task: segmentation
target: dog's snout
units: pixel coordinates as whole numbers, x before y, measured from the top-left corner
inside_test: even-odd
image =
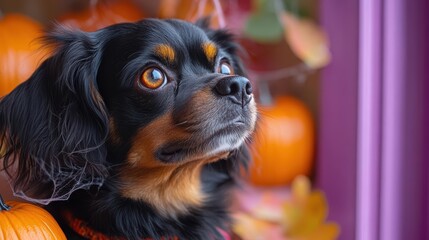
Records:
[[[247,104],[251,98],[251,95],[253,91],[250,81],[247,78],[239,76],[235,76],[231,77],[224,78],[219,80],[215,87],[215,90],[218,95],[228,97],[235,103],[239,104],[243,106]]]

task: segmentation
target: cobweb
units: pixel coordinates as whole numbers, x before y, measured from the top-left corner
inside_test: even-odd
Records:
[[[40,192],[34,191],[30,188],[23,188],[19,186],[12,187],[14,185],[12,180],[9,176],[8,180],[12,188],[14,196],[21,198],[27,201],[44,205],[47,205],[52,202],[57,201],[67,201],[72,193],[80,189],[88,190],[92,187],[100,188],[104,182],[104,178],[97,169],[99,169],[91,164],[85,163],[84,166],[76,166],[69,164],[67,166],[59,167],[52,167],[45,164],[43,160],[39,159],[35,159],[39,168],[39,172],[38,176],[43,176],[43,178],[32,180],[30,186],[48,186],[43,188],[44,190],[48,189],[48,191],[41,194]]]

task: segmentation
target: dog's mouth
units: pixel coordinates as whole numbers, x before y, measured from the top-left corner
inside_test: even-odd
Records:
[[[157,151],[156,156],[159,160],[165,163],[170,163],[182,161],[186,156],[188,156],[191,151],[191,149],[187,148],[182,144],[179,142],[175,142],[173,143],[169,143],[162,147]]]
[[[174,141],[164,144],[156,151],[155,155],[161,162],[170,164],[173,163],[178,163],[208,158],[222,153],[222,154],[230,152],[239,147],[243,143],[245,138],[250,132],[248,129],[248,124],[244,119],[238,118],[225,125],[216,130],[208,131],[212,134],[196,135],[188,139],[180,141]]]

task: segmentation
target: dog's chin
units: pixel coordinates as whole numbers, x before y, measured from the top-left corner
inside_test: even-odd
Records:
[[[216,157],[219,156],[224,157],[240,147],[251,132],[247,129],[249,128],[244,121],[234,121],[219,129],[210,131],[195,138],[182,141],[177,141],[165,144],[156,152],[156,158],[160,161],[167,164],[179,164],[192,161],[201,161],[209,159],[217,160]],[[205,131],[201,131],[203,134]]]

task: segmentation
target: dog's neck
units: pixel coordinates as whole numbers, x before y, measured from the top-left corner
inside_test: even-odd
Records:
[[[150,169],[135,169],[124,171],[121,180],[123,184],[122,193],[123,196],[137,201],[143,201],[149,204],[155,209],[164,217],[175,217],[179,214],[186,213],[189,207],[196,206],[200,206],[204,199],[204,195],[201,191],[200,174],[201,174],[202,164],[198,163],[191,163],[178,167],[173,167],[167,166]]]
[[[139,183],[128,183],[130,188],[135,188],[137,192],[142,190],[142,196],[149,194],[169,194],[168,189],[172,190],[168,185],[176,181],[176,194],[188,194],[193,187],[199,185],[198,194],[202,199],[197,205],[191,206],[182,198],[182,202],[187,206],[187,211],[174,217],[170,216],[164,216],[159,213],[159,206],[153,206],[148,197],[137,200],[125,198],[119,190],[123,185],[118,178],[109,179],[104,186],[94,194],[84,191],[74,194],[66,206],[59,204],[51,210],[58,212],[65,208],[75,213],[77,218],[88,223],[90,228],[109,236],[123,236],[127,239],[152,238],[158,239],[165,236],[176,236],[180,239],[205,239],[209,235],[216,236],[219,229],[227,229],[229,222],[228,210],[230,190],[234,180],[232,176],[237,171],[231,166],[235,164],[228,160],[222,160],[212,163],[199,165],[195,163],[190,164],[184,169],[174,171],[170,169],[158,171],[166,171],[168,178],[160,178],[165,181],[152,182],[144,187],[138,186]],[[191,171],[187,180],[181,180],[185,175],[180,174],[179,171]],[[169,199],[173,201],[175,197],[170,196],[162,200],[167,204]],[[151,193],[143,192],[145,187],[151,189]],[[152,183],[161,188],[151,188]],[[130,176],[129,181],[134,178]],[[162,187],[167,187],[162,191]],[[190,227],[194,231],[189,231]],[[196,184],[191,186],[188,184]]]
[[[171,217],[175,218],[179,215],[187,214],[190,208],[201,206],[206,198],[205,194],[202,190],[201,183],[201,174],[203,166],[208,163],[220,160],[227,157],[229,153],[220,154],[196,161],[187,162],[180,165],[165,165],[152,167],[132,168],[124,169],[121,174],[122,190],[121,192],[124,197],[139,201],[143,201],[149,204],[164,217]]]

